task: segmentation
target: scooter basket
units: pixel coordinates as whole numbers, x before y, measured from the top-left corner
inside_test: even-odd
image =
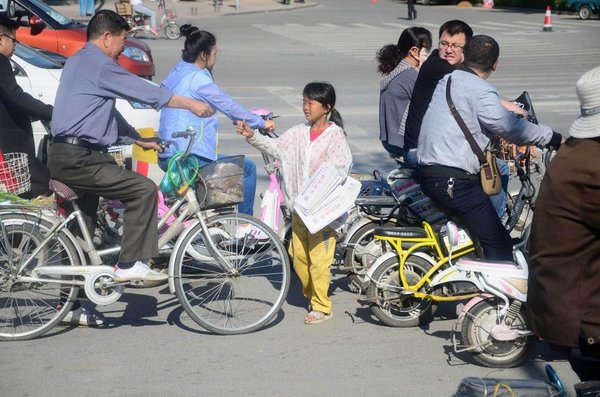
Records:
[[[199,169],[197,183],[196,194],[199,202],[203,209],[210,209],[233,205],[241,203],[243,200],[244,155],[225,157],[210,163]]]

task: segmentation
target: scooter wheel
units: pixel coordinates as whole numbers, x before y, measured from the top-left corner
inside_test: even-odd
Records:
[[[179,25],[175,23],[167,23],[163,30],[165,35],[168,39],[175,40],[179,38],[181,36],[180,29]]]
[[[500,341],[493,339],[490,333],[492,327],[498,324],[498,317],[499,305],[496,300],[491,299],[480,302],[471,308],[464,318],[461,329],[461,334],[462,344],[468,346],[482,346],[473,351],[473,360],[477,363],[483,366],[493,368],[509,368],[518,366],[526,359],[528,351],[534,339],[524,335],[512,341]],[[526,323],[524,309],[523,307],[511,325],[511,329],[526,330]]]

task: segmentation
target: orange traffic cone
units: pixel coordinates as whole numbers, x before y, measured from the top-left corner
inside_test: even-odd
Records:
[[[551,32],[552,30],[551,10],[550,6],[548,4],[545,14],[543,29],[544,32]]]

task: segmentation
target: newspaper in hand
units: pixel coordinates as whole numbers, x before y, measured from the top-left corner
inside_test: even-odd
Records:
[[[294,204],[294,208],[305,224],[311,233],[315,233],[345,214],[353,207],[361,186],[360,182],[350,177],[343,178],[333,166],[327,163],[323,163],[315,173],[306,181],[296,199]]]

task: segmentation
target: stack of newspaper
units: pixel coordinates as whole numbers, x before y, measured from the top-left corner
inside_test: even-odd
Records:
[[[311,233],[316,233],[324,227],[331,224],[339,218],[345,215],[354,205],[356,199],[360,192],[361,184],[360,182],[350,177],[344,177],[331,165],[327,163],[323,163],[319,168],[304,184],[294,203],[294,208],[296,212],[301,218]]]

